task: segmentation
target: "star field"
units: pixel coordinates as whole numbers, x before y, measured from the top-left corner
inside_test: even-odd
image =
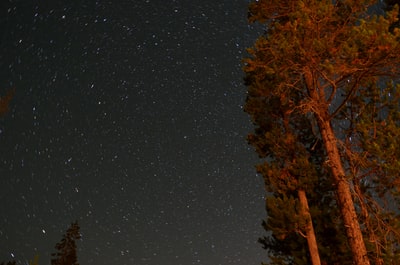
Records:
[[[49,264],[54,247],[71,222],[78,220],[83,238],[78,243],[78,260],[81,265],[118,263],[140,265],[235,264],[239,265],[258,264],[265,259],[265,254],[257,240],[263,233],[260,223],[265,216],[262,178],[255,174],[256,155],[244,139],[253,128],[242,108],[247,93],[242,81],[241,60],[257,34],[247,23],[247,1],[164,1],[158,0],[128,1],[42,1],[36,4],[29,1],[8,0],[1,4],[0,29],[0,86],[2,96],[9,87],[17,89],[9,111],[0,121],[0,213],[0,261],[16,260],[21,265],[39,253],[39,264]]]

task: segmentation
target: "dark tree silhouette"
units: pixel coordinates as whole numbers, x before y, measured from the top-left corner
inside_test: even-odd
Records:
[[[13,89],[8,90],[4,96],[0,96],[0,116],[6,115],[4,114],[7,113],[9,109],[9,106],[10,102],[14,95],[15,91],[14,87]]]
[[[6,263],[4,262],[0,263],[0,265],[16,265],[16,261],[14,260],[15,261],[10,261]]]
[[[80,265],[77,261],[76,245],[75,240],[82,238],[79,231],[80,228],[76,220],[68,229],[66,233],[60,242],[56,244],[55,248],[57,249],[57,253],[53,253],[52,256],[54,257],[51,261],[51,265]]]

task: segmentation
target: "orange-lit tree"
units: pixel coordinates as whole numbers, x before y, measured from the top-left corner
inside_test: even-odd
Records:
[[[312,264],[320,264],[323,248],[346,252],[347,245],[351,262],[358,265],[379,264],[392,264],[398,254],[399,230],[400,225],[397,217],[400,160],[399,97],[400,86],[395,83],[400,76],[400,30],[393,26],[397,22],[398,13],[396,8],[382,16],[372,14],[377,3],[372,0],[302,0],[281,1],[277,0],[259,0],[249,4],[249,22],[259,22],[265,26],[265,32],[248,51],[250,55],[245,61],[246,83],[249,89],[245,109],[252,117],[257,130],[249,136],[249,141],[266,161],[257,169],[265,178],[266,189],[271,196],[267,200],[268,217],[266,223],[266,229],[273,232],[274,244],[280,244],[290,235],[304,236],[308,251],[307,258]],[[332,244],[326,241],[322,229],[324,219],[331,219],[330,230],[339,231],[343,228],[347,242],[333,240]],[[272,251],[271,258],[273,264],[293,264],[295,258],[301,259],[301,253]],[[336,221],[334,207],[338,210],[340,219]],[[298,249],[288,242],[285,246],[291,249]],[[279,232],[285,221],[288,227]]]
[[[264,176],[266,190],[270,196],[267,197],[266,203],[268,218],[264,224],[266,230],[271,231],[272,235],[259,240],[270,253],[273,264],[321,264],[321,259],[329,264],[351,264],[348,253],[348,249],[337,242],[343,242],[344,237],[342,226],[338,225],[338,210],[332,206],[334,202],[332,184],[330,173],[323,165],[324,159],[324,151],[321,140],[315,137],[312,126],[304,115],[291,110],[291,105],[285,103],[281,97],[270,97],[266,100],[255,86],[249,85],[249,95],[246,106],[246,112],[251,113],[254,121],[258,126],[254,134],[249,135],[248,140],[255,147],[260,157],[268,159],[262,164],[257,166],[257,171]],[[321,244],[317,245],[316,233]],[[292,100],[299,100],[294,94]],[[323,214],[318,210],[324,208]],[[313,222],[317,224],[314,229]],[[333,249],[332,244],[336,245]]]

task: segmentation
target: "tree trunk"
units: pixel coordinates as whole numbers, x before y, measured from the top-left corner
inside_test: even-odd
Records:
[[[352,196],[349,182],[346,178],[337,144],[337,140],[330,122],[330,118],[328,110],[328,104],[324,104],[326,101],[323,91],[317,89],[317,82],[313,77],[312,72],[305,70],[305,80],[309,95],[311,97],[312,111],[317,120],[318,125],[327,155],[327,159],[326,162],[332,172],[334,183],[336,188],[338,204],[346,231],[346,235],[352,252],[354,264],[357,265],[369,265],[370,263],[359,223]]]
[[[353,199],[351,193],[349,181],[346,178],[344,170],[341,161],[339,151],[337,145],[337,140],[328,119],[318,121],[322,137],[327,153],[327,162],[332,171],[336,188],[338,202],[346,231],[347,237],[353,254],[353,258],[356,265],[369,265],[370,263],[360,227],[354,205]]]
[[[298,195],[301,206],[301,212],[302,216],[306,218],[307,221],[305,229],[307,242],[312,263],[312,265],[319,265],[321,264],[318,250],[318,247],[314,230],[311,215],[309,209],[306,193],[304,190],[300,189],[299,191],[298,189]]]

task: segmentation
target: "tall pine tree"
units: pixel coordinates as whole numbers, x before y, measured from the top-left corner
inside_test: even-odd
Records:
[[[399,108],[399,87],[395,82],[400,73],[400,30],[394,27],[398,16],[397,8],[383,16],[370,15],[374,1],[342,0],[294,0],[290,1],[268,0],[258,0],[249,5],[249,22],[258,22],[265,25],[265,32],[249,50],[250,57],[245,60],[246,83],[249,90],[245,110],[251,115],[257,130],[249,136],[249,141],[266,161],[257,169],[265,178],[266,189],[270,195],[267,200],[268,218],[264,225],[273,235],[263,239],[264,246],[269,249],[272,264],[318,264],[317,255],[327,264],[391,264],[397,257],[400,227],[396,213],[398,207],[400,151]],[[310,240],[315,235],[317,242],[317,249]]]

